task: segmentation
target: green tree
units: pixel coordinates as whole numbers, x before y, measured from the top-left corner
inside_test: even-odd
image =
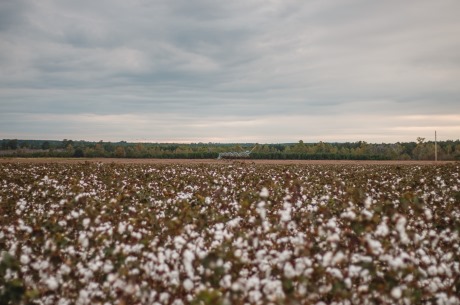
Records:
[[[293,149],[294,151],[299,153],[304,152],[306,147],[303,141],[302,140],[298,140],[300,141],[296,144],[295,145]]]
[[[72,145],[73,147],[74,143],[72,140],[70,140],[64,139],[62,142],[62,148],[67,149],[69,145]]]
[[[96,152],[98,156],[104,156],[105,154],[105,149],[101,142],[100,142],[95,145],[95,152]]]
[[[124,147],[120,146],[117,146],[114,153],[115,157],[120,158],[122,158],[126,156],[126,153]]]
[[[15,150],[18,148],[18,140],[16,139],[13,139],[9,140],[7,145],[8,149]]]
[[[84,152],[82,148],[81,147],[77,147],[74,152],[73,156],[77,158],[85,157],[84,156]]]
[[[42,150],[49,150],[51,146],[49,142],[48,141],[44,141],[46,142],[43,142],[41,146]]]

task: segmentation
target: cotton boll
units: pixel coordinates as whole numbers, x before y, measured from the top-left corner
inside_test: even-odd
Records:
[[[330,218],[326,225],[326,226],[331,229],[335,229],[337,227],[337,223],[335,218]]]
[[[325,266],[325,267],[330,265],[333,255],[333,253],[329,251],[329,252],[326,253],[323,257],[322,261],[322,265]]]
[[[364,202],[366,209],[369,209],[372,203],[372,199],[369,195],[368,198],[367,196]]]
[[[396,299],[397,299],[401,298],[402,294],[402,291],[400,287],[394,287],[391,291],[391,296]]]
[[[89,241],[85,234],[84,233],[80,233],[78,240],[81,245],[83,248],[87,248],[89,245]]]
[[[20,260],[21,264],[25,265],[29,263],[30,261],[30,259],[28,255],[24,255],[24,254],[20,256]]]
[[[190,278],[193,278],[194,274],[194,272],[192,264],[195,259],[195,257],[194,253],[187,249],[187,250],[184,251],[183,256],[183,262],[185,270],[187,274]]]
[[[265,187],[263,187],[259,194],[260,197],[265,198],[269,197],[269,192],[267,188]]]
[[[111,262],[110,261],[106,261],[104,265],[103,264],[103,269],[104,273],[108,273],[112,271],[114,267],[113,266]]]
[[[263,221],[266,218],[265,201],[262,201],[258,203],[256,211],[257,211]]]
[[[187,291],[191,291],[194,287],[193,281],[188,278],[184,280],[183,285],[184,289]]]
[[[353,220],[356,218],[356,214],[352,211],[351,210],[349,211],[343,212],[340,216],[341,218]]]
[[[432,218],[432,214],[431,210],[427,209],[425,209],[424,212],[425,216],[427,220],[431,220]]]
[[[59,284],[55,277],[51,277],[49,278],[45,281],[46,286],[47,284],[48,289],[53,290],[53,291],[57,289],[59,286]]]
[[[381,243],[377,240],[374,240],[370,235],[366,235],[366,241],[372,253],[372,254],[377,255],[382,253],[383,251]]]
[[[117,230],[119,234],[123,234],[124,233],[126,229],[126,225],[123,223],[119,223],[118,228],[118,230]]]
[[[342,262],[346,259],[346,257],[343,253],[343,252],[340,251],[336,253],[332,260],[332,265],[334,265],[338,264]]]
[[[335,277],[339,279],[343,279],[343,277],[342,273],[339,269],[335,268],[329,268],[328,267],[327,272],[330,274]]]
[[[296,276],[296,274],[295,270],[290,262],[288,262],[284,265],[284,269],[283,269],[285,277],[289,279],[290,279]]]
[[[396,224],[396,230],[398,231],[400,238],[401,242],[404,244],[409,244],[410,242],[408,235],[407,237],[406,228],[407,220],[404,216],[400,216]]]
[[[89,218],[85,218],[82,223],[85,228],[86,229],[87,229],[90,223],[90,219]]]
[[[223,288],[227,288],[227,289],[231,287],[232,284],[231,279],[232,278],[231,275],[228,274],[226,275],[221,279],[220,284]]]

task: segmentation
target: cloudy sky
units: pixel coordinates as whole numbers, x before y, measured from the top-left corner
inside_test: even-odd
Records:
[[[98,140],[111,141],[195,142],[245,142],[276,143],[281,142],[354,141],[383,142],[414,141],[419,136],[431,139],[437,129],[440,140],[460,138],[460,0],[381,1],[353,0],[308,1],[304,0],[130,0],[1,0],[0,5],[0,138]]]

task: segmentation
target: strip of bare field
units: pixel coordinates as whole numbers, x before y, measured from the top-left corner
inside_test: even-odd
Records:
[[[206,159],[139,159],[117,158],[0,158],[0,163],[29,163],[33,164],[48,163],[56,163],[71,164],[89,162],[116,163],[119,164],[227,164],[236,162],[241,163],[275,165],[440,165],[444,164],[455,163],[455,161],[436,161],[400,160],[228,160]]]

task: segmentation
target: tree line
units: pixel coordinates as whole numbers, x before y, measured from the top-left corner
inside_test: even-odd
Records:
[[[250,156],[251,159],[300,159],[323,160],[327,159],[374,160],[435,160],[435,142],[427,141],[422,137],[413,142],[383,143],[379,144],[369,143],[363,141],[340,143],[329,143],[325,142],[311,143],[305,143],[301,140],[297,143],[264,144],[246,143],[235,144],[215,143],[174,144],[168,143],[130,143],[125,141],[117,142],[105,142],[77,141],[65,139],[61,140],[29,140],[7,139],[0,140],[0,155],[5,156],[28,157],[84,157],[89,158],[98,157],[107,158],[111,157],[122,158],[176,158],[203,159],[216,158],[220,152],[253,150]],[[437,150],[438,160],[460,160],[460,140],[437,142]]]

